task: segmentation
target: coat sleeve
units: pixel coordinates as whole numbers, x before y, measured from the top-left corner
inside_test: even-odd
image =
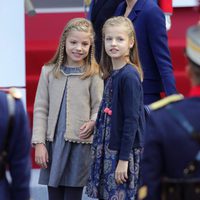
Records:
[[[31,144],[31,136],[29,124],[26,113],[25,113],[22,102],[20,100],[16,100],[15,112],[14,121],[13,131],[11,134],[11,136],[9,144],[8,159],[9,169],[11,176],[12,182],[11,180],[11,185],[10,190],[11,188],[10,196],[11,194],[11,199],[16,200],[22,199],[27,200],[30,198],[29,184],[30,180],[31,166],[30,154]]]
[[[163,164],[164,163],[162,153],[163,153],[161,147],[162,146],[161,141],[161,135],[162,129],[161,131],[159,127],[163,127],[162,125],[157,123],[158,119],[156,121],[156,118],[152,116],[155,114],[153,112],[148,121],[146,128],[144,140],[144,149],[141,166],[143,167],[141,169],[142,185],[148,186],[147,187],[148,194],[146,199],[160,199],[161,191],[160,185],[161,183],[161,175],[162,177],[164,167]],[[159,118],[161,117],[159,114]]]
[[[41,73],[39,80],[34,104],[33,123],[32,143],[34,144],[39,143],[44,143],[45,145],[45,140],[47,129],[47,124],[49,109],[49,99],[48,80],[48,74],[47,67],[43,67]]]
[[[99,75],[96,75],[92,77],[91,88],[90,86],[91,102],[91,117],[90,119],[95,121],[96,119],[100,104],[101,100],[102,100],[103,90],[103,82],[102,77],[101,79]]]
[[[130,73],[125,75],[127,76],[123,78],[121,96],[122,94],[122,105],[123,121],[122,134],[120,150],[119,159],[122,160],[128,160],[129,158],[130,153],[132,149],[138,127],[139,122],[140,110],[142,90],[141,82],[138,74],[135,72],[136,73]]]
[[[165,20],[163,12],[157,7],[153,7],[147,11],[146,12],[147,34],[149,39],[149,41],[157,67],[161,76],[162,81],[165,93],[167,96],[173,94],[177,93],[175,83],[175,79],[173,74],[173,70],[171,62],[170,54],[168,46],[167,32],[166,31]]]

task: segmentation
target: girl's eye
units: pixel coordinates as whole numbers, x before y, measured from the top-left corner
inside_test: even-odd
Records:
[[[72,41],[69,43],[73,44],[76,44],[76,41]]]
[[[82,44],[84,45],[82,46],[88,46],[90,44],[86,42]]]
[[[124,39],[122,38],[117,38],[118,41],[124,41]]]
[[[104,40],[109,41],[113,40],[112,39],[111,37],[108,37]]]

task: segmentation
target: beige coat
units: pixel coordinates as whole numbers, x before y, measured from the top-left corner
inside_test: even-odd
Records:
[[[92,136],[87,139],[80,139],[79,137],[80,127],[86,122],[90,120],[96,120],[97,114],[102,96],[103,90],[103,80],[97,75],[95,75],[83,80],[79,79],[82,73],[77,74],[71,74],[67,76],[62,73],[59,79],[55,78],[53,74],[53,66],[43,66],[39,81],[35,99],[34,107],[33,126],[32,144],[41,143],[45,144],[45,140],[49,141],[53,141],[60,108],[63,95],[67,80],[67,96],[66,109],[67,113],[66,128],[67,131],[64,135],[64,139],[67,141],[79,142],[84,143],[92,143]]]

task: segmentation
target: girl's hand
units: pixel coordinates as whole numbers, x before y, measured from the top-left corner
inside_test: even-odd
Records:
[[[128,161],[119,160],[118,163],[117,167],[115,171],[115,179],[117,183],[118,184],[122,184],[127,181],[128,177]]]
[[[94,129],[95,121],[90,120],[90,121],[87,122],[83,124],[80,128],[80,138],[83,139],[88,139],[86,138],[90,137],[92,130]]]
[[[41,143],[37,144],[35,146],[35,162],[42,168],[47,168],[47,163],[49,162],[48,153],[45,145]]]

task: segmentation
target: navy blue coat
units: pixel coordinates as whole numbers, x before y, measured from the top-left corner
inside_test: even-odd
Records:
[[[145,141],[143,158],[142,163],[142,173],[143,185],[147,185],[148,189],[148,198],[145,200],[160,200],[161,186],[161,179],[164,175],[169,178],[183,178],[183,170],[189,162],[193,161],[200,147],[198,143],[192,139],[182,126],[178,123],[176,121],[167,110],[166,107],[163,108],[156,111],[153,111],[149,119],[145,133]],[[181,112],[196,130],[200,131],[200,97],[194,97],[192,98],[188,98],[172,104],[175,109]],[[197,173],[194,174],[195,177],[200,177],[200,169],[198,169]]]
[[[96,3],[92,2],[93,6],[89,12],[92,12],[88,15],[90,15],[90,19],[93,25],[95,32],[95,55],[98,62],[100,61],[101,53],[102,35],[102,29],[103,25],[107,19],[113,16],[115,11],[117,7],[123,0],[97,0],[97,2]],[[94,1],[96,0],[92,0]]]
[[[12,182],[8,184],[6,177],[0,180],[0,200],[29,200],[30,196],[29,186],[31,165],[30,158],[30,150],[31,146],[30,139],[30,132],[26,114],[25,113],[21,100],[15,100],[16,105],[15,108],[14,125],[9,142],[8,153],[8,162],[10,174],[11,174]],[[2,150],[3,142],[6,132],[8,121],[8,111],[6,94],[0,91],[0,153]]]
[[[143,85],[145,104],[151,104],[151,99],[146,98],[146,94],[158,94],[163,91],[164,91],[166,95],[170,95],[176,93],[175,81],[174,77],[168,45],[164,14],[155,2],[151,0],[138,0],[135,5],[128,17],[133,23],[136,33],[137,42],[138,42],[139,55],[141,63],[144,73],[144,78]],[[115,16],[124,15],[126,7],[126,3],[125,1],[119,5],[115,13]]]
[[[111,132],[109,145],[109,148],[113,150],[120,150],[119,157],[120,160],[128,160],[131,150],[134,148],[143,146],[144,123],[145,123],[144,117],[143,96],[143,91],[141,81],[138,72],[132,65],[128,64],[122,68],[117,74],[113,76],[112,88],[113,92],[112,101]]]

